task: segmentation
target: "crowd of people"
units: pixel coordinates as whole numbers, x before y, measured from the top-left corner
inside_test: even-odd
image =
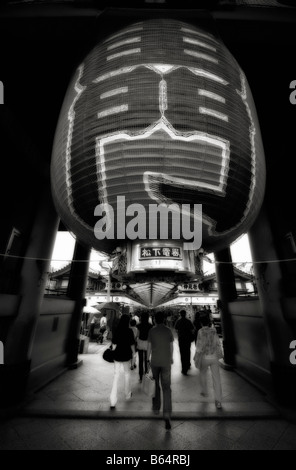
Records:
[[[191,346],[193,341],[195,345],[195,353],[193,357],[194,364],[199,370],[199,376],[202,396],[208,396],[207,372],[210,367],[212,378],[216,409],[222,409],[222,391],[219,367],[219,359],[223,357],[223,352],[218,334],[212,323],[209,311],[205,310],[199,313],[198,317],[192,322],[187,316],[186,310],[180,310],[178,319],[173,323],[166,323],[166,317],[163,311],[157,311],[152,318],[148,311],[142,312],[140,317],[136,315],[122,314],[116,327],[113,331],[111,341],[114,352],[114,371],[113,382],[110,397],[110,408],[114,411],[118,398],[118,383],[121,370],[124,374],[124,388],[126,400],[130,400],[132,396],[131,383],[131,371],[138,366],[139,380],[141,384],[144,375],[151,369],[155,383],[155,391],[152,401],[152,409],[155,414],[159,414],[163,402],[163,414],[166,430],[171,428],[172,401],[171,384],[171,368],[173,363],[174,341],[174,335],[177,336],[181,362],[181,373],[186,376],[191,366]]]

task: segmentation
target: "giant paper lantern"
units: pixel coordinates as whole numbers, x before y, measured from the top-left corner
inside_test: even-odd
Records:
[[[263,198],[265,186],[265,170],[264,153],[254,103],[245,75],[232,55],[216,35],[197,26],[169,19],[158,19],[139,22],[116,32],[97,44],[77,69],[69,86],[62,108],[57,127],[53,151],[51,172],[53,197],[58,212],[66,227],[84,243],[100,251],[110,253],[128,238],[124,225],[133,220],[132,211],[141,206],[148,215],[149,204],[172,204],[181,208],[190,206],[192,216],[194,204],[202,204],[202,247],[208,251],[215,251],[228,245],[248,230],[256,218]],[[94,229],[99,220],[106,222],[104,230],[114,224],[111,235],[97,239]],[[139,230],[139,238],[149,239],[149,220],[147,215],[147,230]],[[100,213],[95,209],[98,205],[106,211]],[[143,211],[133,213],[143,218]]]

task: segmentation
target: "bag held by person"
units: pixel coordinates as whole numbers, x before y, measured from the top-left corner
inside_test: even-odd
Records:
[[[145,394],[150,397],[154,397],[155,395],[155,382],[151,369],[149,369],[146,374],[143,375],[142,382],[142,389]]]
[[[114,352],[112,348],[112,345],[104,351],[103,355],[103,359],[108,362],[110,363],[114,362]]]
[[[216,354],[218,359],[222,359],[224,356],[223,349],[219,338],[217,334],[216,347]]]
[[[195,364],[195,366],[197,369],[201,369],[202,361],[202,357],[203,355],[201,351],[197,351],[196,349],[193,359]]]
[[[137,349],[139,350],[143,350],[147,351],[148,344],[148,340],[142,340],[138,338],[137,343]]]

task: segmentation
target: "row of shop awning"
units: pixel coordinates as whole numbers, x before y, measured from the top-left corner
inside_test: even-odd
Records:
[[[177,287],[175,284],[162,282],[148,282],[142,283],[130,284],[130,294],[132,298],[134,293],[136,294],[136,298],[141,299],[143,304],[148,307],[156,307],[164,302],[173,298],[177,296]]]

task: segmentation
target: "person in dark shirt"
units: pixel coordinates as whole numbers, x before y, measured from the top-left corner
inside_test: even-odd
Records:
[[[137,347],[139,359],[139,382],[142,383],[142,378],[144,373],[146,374],[148,369],[147,360],[148,336],[149,330],[153,327],[151,323],[149,323],[149,316],[148,312],[144,311],[141,316],[140,322],[137,326],[139,333],[137,343]]]
[[[124,373],[124,380],[125,396],[128,401],[132,395],[131,388],[130,373],[131,361],[133,361],[136,352],[134,335],[132,330],[129,326],[130,319],[129,315],[123,314],[120,318],[117,328],[114,331],[112,342],[112,346],[114,350],[114,372],[113,383],[110,398],[110,408],[114,409],[117,402],[117,398],[118,382],[121,370],[123,369]]]
[[[173,363],[173,348],[174,338],[171,329],[164,325],[164,315],[162,311],[158,311],[155,315],[156,326],[150,329],[148,336],[148,342],[147,357],[150,362],[150,355],[151,357],[151,367],[154,379],[155,379],[155,395],[152,400],[153,411],[157,414],[159,414],[161,403],[161,397],[160,380],[163,396],[163,414],[165,421],[165,426],[167,430],[171,429],[171,421],[170,423],[172,409],[171,388],[171,366]]]
[[[186,376],[191,364],[191,343],[194,339],[194,333],[195,329],[193,324],[186,316],[186,311],[181,309],[180,313],[180,317],[175,324],[175,328],[178,334],[178,340],[181,360],[182,370],[181,373]]]
[[[135,343],[135,348],[136,352],[134,356],[131,361],[131,370],[132,370],[137,367],[136,366],[137,349],[137,345],[139,333],[137,326],[136,320],[133,318],[131,319],[130,320],[130,327],[132,330],[134,335]]]
[[[196,343],[198,332],[202,325],[200,321],[200,316],[202,312],[200,311],[196,311],[193,323],[195,329],[194,338],[194,342]]]

